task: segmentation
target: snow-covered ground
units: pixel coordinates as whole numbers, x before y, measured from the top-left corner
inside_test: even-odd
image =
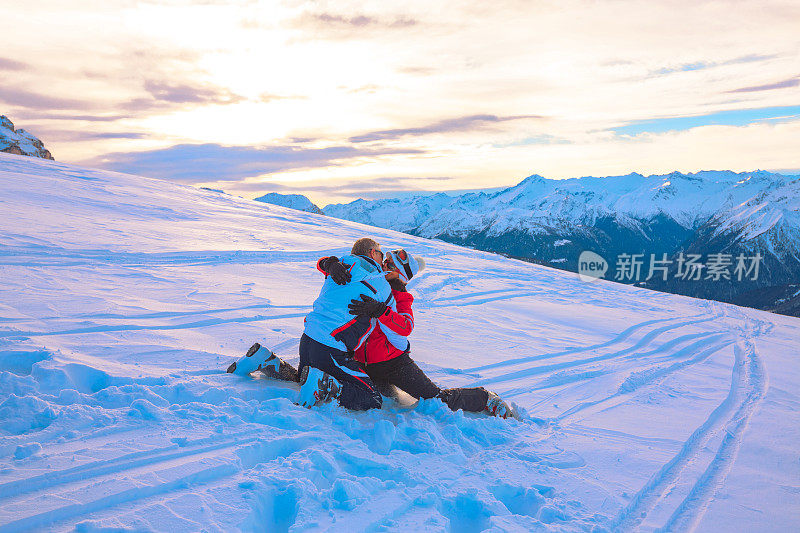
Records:
[[[153,180],[0,153],[0,531],[298,531],[313,530],[360,531],[627,531],[796,531],[800,525],[800,319],[604,282],[582,283],[572,274],[403,234]],[[295,363],[302,321],[322,282],[313,262],[322,255],[344,253],[356,238],[372,234],[388,249],[398,245],[425,257],[429,268],[413,282],[417,327],[412,336],[413,357],[442,386],[482,384],[528,410],[524,422],[451,412],[436,400],[409,406],[387,401],[381,410],[354,414],[332,405],[308,410],[294,405],[297,390],[289,384],[225,374],[223,369],[257,340]]]

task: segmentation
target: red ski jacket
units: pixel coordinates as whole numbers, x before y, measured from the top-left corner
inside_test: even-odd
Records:
[[[393,332],[403,336],[409,336],[414,328],[413,310],[412,312],[413,297],[410,293],[392,290],[392,294],[396,300],[397,313],[390,308],[377,320]],[[355,351],[355,359],[365,364],[371,364],[386,361],[401,355],[405,352],[391,344],[380,327],[376,327],[369,336],[362,346]]]

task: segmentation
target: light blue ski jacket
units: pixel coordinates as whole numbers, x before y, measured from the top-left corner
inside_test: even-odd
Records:
[[[396,308],[389,284],[380,265],[373,260],[364,256],[347,255],[341,258],[341,262],[348,266],[352,279],[346,285],[338,285],[328,276],[325,280],[319,295],[315,301],[311,312],[306,316],[304,333],[313,339],[327,346],[346,352],[352,352],[361,346],[376,326],[377,321],[368,317],[356,317],[350,314],[348,307],[352,299],[359,299],[362,294],[386,303],[390,307]]]

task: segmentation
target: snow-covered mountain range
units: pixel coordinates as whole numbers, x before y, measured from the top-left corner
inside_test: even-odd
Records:
[[[0,153],[0,532],[392,531],[603,532],[631,531],[790,532],[800,523],[800,409],[799,319],[603,281],[584,283],[575,274],[433,240],[162,181]],[[416,325],[410,339],[414,360],[442,387],[484,385],[528,411],[522,421],[451,411],[437,399],[409,404],[386,399],[382,409],[353,413],[331,404],[308,410],[295,404],[299,392],[294,384],[224,373],[227,366],[257,340],[295,365],[304,318],[324,281],[314,265],[320,256],[346,253],[356,238],[371,234],[387,248],[400,246],[426,258],[427,268],[411,281]]]
[[[754,172],[706,171],[692,174],[673,173],[647,176],[636,174],[601,178],[591,177],[561,180],[547,179],[537,175],[530,176],[517,185],[495,193],[473,193],[452,197],[442,194],[370,201],[363,200],[326,206],[323,211],[327,215],[443,240],[576,271],[581,251],[590,250],[602,255],[612,266],[609,276],[614,277],[615,258],[621,254],[668,255],[674,263],[679,253],[690,251],[704,255],[719,253],[736,255],[761,253],[764,258],[762,276],[747,283],[728,284],[651,282],[651,286],[680,293],[748,304],[747,298],[758,308],[775,308],[775,301],[754,301],[754,290],[781,287],[776,302],[800,286],[800,178],[761,171]],[[794,301],[778,310],[793,313],[800,313],[800,302]]]
[[[798,177],[765,172],[737,173],[728,171],[685,174],[674,172],[670,174],[645,176],[638,174],[600,178],[590,177],[561,180],[547,179],[537,175],[530,176],[517,185],[492,194],[474,193],[453,197],[442,193],[401,199],[357,200],[348,204],[330,204],[323,209],[327,215],[405,231],[428,237],[450,236],[463,238],[482,232],[490,236],[498,236],[516,230],[533,235],[551,234],[580,227],[595,227],[601,219],[615,219],[622,226],[645,233],[642,223],[663,217],[688,230],[696,229],[713,217],[735,209],[739,223],[748,224],[740,207],[744,203],[797,181]],[[760,218],[758,227],[767,230]]]
[[[42,141],[37,138],[23,129],[16,129],[10,119],[4,115],[0,115],[0,152],[36,157],[53,160],[54,159],[50,152],[43,145]]]
[[[254,199],[256,201],[277,205],[311,213],[322,214],[322,210],[307,198],[306,196],[298,194],[289,194],[270,193]]]

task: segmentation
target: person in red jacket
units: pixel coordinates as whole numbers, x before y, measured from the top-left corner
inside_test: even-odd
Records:
[[[442,389],[429,379],[410,356],[410,344],[406,338],[413,331],[414,321],[412,305],[414,298],[406,289],[407,282],[426,266],[422,258],[411,256],[403,248],[386,254],[384,265],[395,303],[395,309],[386,302],[381,302],[367,296],[352,300],[349,306],[350,313],[357,316],[366,316],[376,319],[378,324],[366,341],[353,355],[362,364],[366,373],[384,396],[393,396],[392,387],[396,387],[417,399],[440,398],[452,411],[460,410],[475,412],[484,412],[504,418],[515,415],[513,410],[495,394],[482,387]],[[334,258],[322,258],[318,264],[319,271],[332,276],[336,283],[347,282],[346,269]]]

